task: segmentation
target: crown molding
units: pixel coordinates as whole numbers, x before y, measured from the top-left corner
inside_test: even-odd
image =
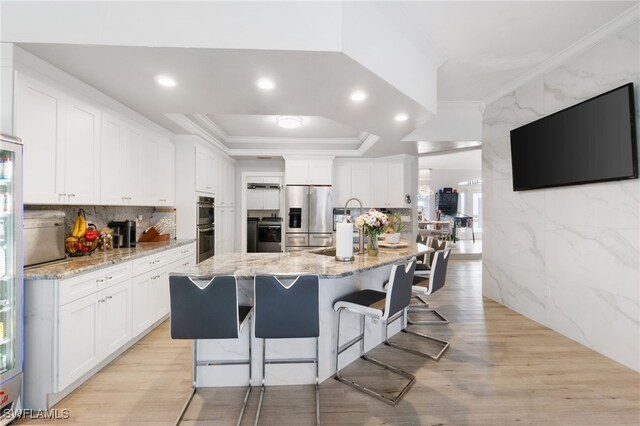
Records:
[[[449,109],[473,109],[483,112],[485,108],[485,103],[482,101],[439,101],[437,105],[438,111],[442,109],[446,110]]]
[[[219,140],[192,120],[181,113],[165,113],[164,115],[171,120],[186,130],[194,134],[199,136],[227,155],[229,155],[229,149]]]
[[[192,114],[192,118],[193,117],[207,128],[217,139],[225,144],[229,137],[229,135],[205,114],[198,113],[196,114]]]
[[[380,138],[379,136],[370,133],[357,150],[360,156],[364,155],[364,153],[368,150],[376,143],[377,143]]]
[[[587,50],[625,28],[639,21],[640,21],[640,5],[637,4],[610,21],[606,23],[571,45],[565,49],[559,52],[521,76],[494,92],[483,101],[486,106],[505,96],[509,94],[528,82],[556,68],[569,59]]]
[[[226,143],[243,144],[262,143],[260,144],[275,143],[289,144],[292,143],[305,145],[304,144],[322,145],[325,144],[329,145],[346,144],[358,144],[364,142],[358,138],[307,138],[301,137],[297,138],[293,137],[271,137],[249,136],[231,136],[226,139]]]

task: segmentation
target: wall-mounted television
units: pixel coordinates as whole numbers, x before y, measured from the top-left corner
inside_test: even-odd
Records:
[[[638,178],[638,161],[633,82],[625,85],[510,131],[513,180],[513,191],[573,185],[597,182]]]

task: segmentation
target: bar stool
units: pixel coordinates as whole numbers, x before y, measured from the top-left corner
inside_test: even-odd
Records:
[[[222,275],[214,277],[202,288],[187,276],[171,276],[169,281],[171,313],[170,322],[171,339],[192,339],[192,390],[177,420],[176,425],[180,423],[197,390],[197,366],[239,365],[247,364],[249,368],[249,384],[238,420],[237,425],[241,424],[251,389],[251,333],[249,333],[249,359],[242,360],[214,361],[216,360],[197,361],[197,339],[237,339],[244,325],[249,319],[253,307],[249,306],[238,305],[237,286],[236,276],[230,275]]]
[[[395,406],[408,391],[415,381],[415,376],[395,367],[372,358],[364,353],[365,316],[380,320],[384,323],[384,340],[387,341],[389,324],[400,318],[404,318],[404,310],[409,306],[411,295],[411,284],[417,259],[412,258],[406,264],[394,265],[393,264],[388,285],[388,292],[384,292],[371,289],[367,289],[349,294],[335,301],[334,308],[338,313],[338,333],[336,345],[336,370],[335,379],[391,405]],[[386,369],[409,380],[409,382],[394,399],[388,398],[374,390],[346,378],[340,374],[339,361],[339,355],[358,342],[360,342],[360,358]],[[360,334],[340,347],[340,330],[341,314],[345,310],[361,315],[360,328]]]
[[[410,305],[408,313],[408,323],[416,325],[441,324],[448,324],[449,320],[436,310],[427,308],[430,304],[423,298],[434,293],[444,287],[446,280],[446,273],[451,250],[448,249],[444,250],[436,250],[433,254],[433,260],[428,274],[424,274],[416,272],[414,276],[412,290],[413,296],[425,305],[415,304]],[[438,320],[412,320],[409,315],[413,312],[431,312],[439,318]],[[436,265],[436,259],[440,260]]]
[[[450,253],[450,249],[435,252],[432,268],[432,273],[428,281],[424,280],[422,282],[427,282],[428,286],[416,285],[412,285],[412,293],[420,292],[427,295],[431,294],[444,286],[446,278],[446,270]],[[442,345],[441,350],[435,355],[419,351],[387,341],[384,343],[390,346],[414,354],[432,359],[438,361],[444,353],[449,347],[450,343],[426,334],[420,333],[403,328],[402,332],[416,336]],[[448,320],[434,309],[420,308],[412,308],[410,305],[407,315],[411,312],[415,310],[432,312],[442,318],[448,323]],[[436,323],[441,324],[444,322],[438,321],[407,321],[411,324],[427,324]]]
[[[431,237],[425,238],[423,244],[433,249],[434,250],[421,256],[422,261],[417,264],[414,276],[414,282],[415,282],[421,279],[428,279],[430,275],[435,251],[441,251],[447,249],[450,242]],[[420,307],[429,306],[428,302],[422,297],[422,292],[418,291],[411,296],[414,297],[421,303],[410,305],[410,311],[416,307]],[[409,323],[414,324],[409,317],[408,318]]]
[[[254,318],[255,338],[263,338],[262,375],[262,387],[254,425],[258,426],[265,390],[265,368],[267,364],[314,363],[316,371],[315,395],[316,399],[316,424],[320,426],[319,381],[318,357],[319,347],[319,275],[301,275],[295,278],[291,284],[285,285],[277,277],[270,275],[256,275],[254,282]],[[267,339],[289,339],[292,338],[315,338],[316,348],[315,358],[266,359],[266,347]]]

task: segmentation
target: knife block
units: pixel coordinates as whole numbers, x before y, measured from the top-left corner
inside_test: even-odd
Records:
[[[155,228],[151,226],[151,228],[144,232],[139,238],[139,242],[158,242],[169,241],[171,235],[167,234],[159,234]]]

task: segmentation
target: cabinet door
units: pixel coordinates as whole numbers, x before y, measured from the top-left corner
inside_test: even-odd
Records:
[[[102,328],[101,339],[101,347],[103,354],[103,358],[113,353],[132,338],[132,307],[131,280],[118,284],[103,291],[101,300],[103,300],[101,307],[100,323]]]
[[[214,192],[213,186],[211,184],[211,177],[212,169],[211,158],[209,154],[203,150],[196,149],[196,178],[195,187],[196,191],[210,193]]]
[[[235,196],[235,168],[233,163],[226,163],[227,183],[227,205],[234,206]]]
[[[392,164],[388,166],[388,180],[389,184],[388,195],[388,206],[401,208],[405,207],[405,196],[406,192],[404,182],[404,164]]]
[[[309,183],[317,185],[332,185],[332,161],[319,161],[317,162],[313,161],[309,163]]]
[[[152,276],[158,275],[151,272],[135,277],[132,281],[132,288],[133,300],[132,304],[133,314],[133,322],[132,326],[133,330],[133,336],[137,336],[153,324],[153,317],[152,313],[154,309],[153,305],[153,294],[152,290],[153,286]]]
[[[259,190],[259,192],[262,192],[263,209],[268,210],[280,210],[280,190],[276,189],[265,189],[263,190]]]
[[[24,204],[58,204],[66,202],[61,176],[56,171],[57,166],[56,162],[58,147],[61,142],[61,130],[59,126],[60,98],[58,93],[52,89],[23,75],[19,74],[16,80],[15,97],[15,134],[20,136],[23,142],[24,158]]]
[[[227,235],[227,253],[231,253],[235,252],[235,209],[231,208],[227,210],[227,218],[226,222],[227,226],[226,226],[228,234]]]
[[[63,120],[64,144],[64,186],[69,204],[99,204],[100,178],[100,110],[73,98],[66,98],[63,104],[64,110]]]
[[[158,143],[158,163],[156,169],[156,184],[158,187],[159,198],[155,201],[157,206],[169,206],[173,205],[174,193],[174,149],[173,145],[166,143]]]
[[[120,159],[123,171],[121,181],[121,191],[125,200],[125,205],[142,205],[145,188],[143,183],[147,177],[142,174],[141,159],[144,159],[143,142],[143,138],[141,129],[131,126],[127,126],[124,131],[124,137],[122,147],[123,156]],[[106,172],[103,168],[102,179],[108,179],[111,175],[108,168]]]
[[[352,195],[351,171],[351,167],[347,165],[336,165],[333,169],[333,206],[338,207],[343,207],[345,203]]]
[[[101,361],[100,355],[99,314],[99,307],[102,303],[97,293],[77,300],[60,307],[59,311],[58,366],[58,391],[63,389],[87,372]]]
[[[309,184],[309,170],[307,161],[299,160],[288,160],[285,164],[285,178],[286,184]]]
[[[388,167],[380,165],[381,166],[375,166],[375,172],[371,173],[371,203],[372,201],[371,207],[379,208],[388,206],[388,193],[389,189],[388,174]]]
[[[126,204],[126,197],[123,190],[123,174],[128,173],[126,168],[124,162],[127,157],[123,151],[126,146],[123,142],[125,131],[124,125],[118,120],[103,113],[101,131],[101,168],[100,203],[108,205],[119,205]]]
[[[171,265],[168,265],[157,272],[152,281],[154,296],[153,294],[154,305],[153,320],[154,322],[170,312],[169,278],[169,274]]]
[[[364,207],[373,207],[377,206],[372,202],[372,170],[370,165],[353,165],[351,168],[351,197],[359,198],[362,202]],[[354,202],[354,206],[358,206]]]
[[[264,198],[263,193],[267,190],[259,189],[248,189],[246,192],[247,209],[252,210],[260,210],[264,209]]]

